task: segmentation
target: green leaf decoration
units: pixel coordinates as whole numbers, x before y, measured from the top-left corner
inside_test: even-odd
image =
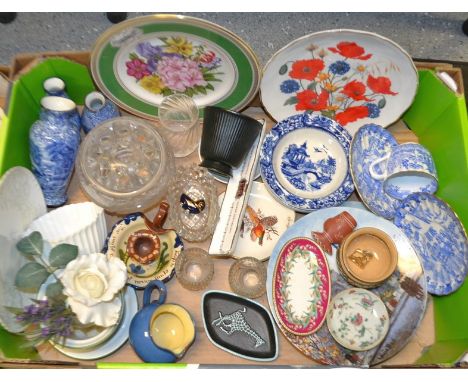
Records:
[[[288,68],[287,64],[283,64],[280,68],[279,70],[279,74],[282,75],[286,74],[287,70],[288,72]]]
[[[207,84],[206,87],[206,89],[210,90],[214,90],[214,88],[212,84]]]
[[[326,117],[333,119],[334,119],[335,115],[335,112],[333,111],[321,111],[321,114]]]
[[[129,56],[130,60],[139,59],[139,56],[136,54],[132,52],[132,53],[129,54]]]
[[[199,93],[206,95],[207,93],[206,88],[202,86],[196,86],[196,91]]]
[[[385,107],[386,103],[386,99],[384,98],[383,97],[380,101],[379,99],[378,106],[381,110],[382,109]]]
[[[74,245],[66,244],[59,244],[51,250],[49,257],[49,263],[51,267],[57,268],[61,268],[65,267],[68,263],[76,258],[78,254],[78,247]]]
[[[284,102],[284,106],[289,105],[293,105],[297,104],[298,100],[296,96],[293,96],[289,98]]]
[[[307,87],[307,89],[311,90],[315,90],[317,83],[316,81],[312,81]]]
[[[18,242],[16,246],[18,250],[22,253],[27,255],[38,256],[42,256],[43,246],[43,241],[42,236],[39,232],[35,231],[28,236],[22,239]]]
[[[64,296],[62,292],[63,290],[63,286],[61,282],[54,282],[56,283],[50,284],[48,285],[46,289],[46,296],[50,299],[57,299]]]
[[[24,309],[15,307],[4,306],[5,309],[11,313],[17,315],[22,314],[24,311]]]
[[[18,272],[16,276],[15,283],[16,288],[25,289],[37,291],[49,276],[49,272],[47,271],[45,267],[40,264],[31,262],[24,265]]]
[[[162,95],[164,96],[168,96],[174,94],[173,91],[168,88],[164,88],[163,90],[162,88]]]

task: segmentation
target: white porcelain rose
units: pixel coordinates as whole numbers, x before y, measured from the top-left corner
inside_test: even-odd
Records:
[[[105,254],[98,253],[86,255],[81,255],[69,263],[59,277],[64,287],[63,292],[67,297],[67,302],[74,313],[82,324],[93,324],[104,327],[108,327],[116,324],[119,319],[122,306],[122,302],[118,293],[124,287],[127,277],[127,272],[125,264],[119,259],[115,257],[107,258]]]

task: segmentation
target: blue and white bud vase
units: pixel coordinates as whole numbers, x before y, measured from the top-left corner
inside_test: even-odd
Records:
[[[80,142],[80,127],[75,118],[77,112],[75,103],[69,99],[60,97],[44,97],[41,101],[42,109],[40,115],[40,119],[33,124],[29,132],[30,156],[32,167],[32,171],[36,177],[42,189],[46,203],[50,207],[56,207],[65,204],[67,200],[67,188],[70,181]]]
[[[97,92],[91,92],[86,96],[85,100],[85,104],[82,115],[81,120],[84,132],[87,134],[96,126],[107,120],[120,116],[119,110],[115,104],[111,101],[105,98],[101,93]]]
[[[51,77],[44,81],[43,86],[47,96],[55,96],[59,97],[70,98],[69,97],[65,90],[65,84],[63,80],[57,77]]]

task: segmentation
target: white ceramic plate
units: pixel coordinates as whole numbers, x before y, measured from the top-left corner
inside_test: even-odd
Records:
[[[262,103],[270,115],[278,121],[303,111],[318,112],[339,122],[353,135],[358,128],[366,123],[373,122],[386,127],[397,120],[412,103],[418,86],[418,74],[411,58],[403,49],[391,40],[373,33],[362,31],[341,29],[317,32],[300,38],[290,43],[275,53],[265,66],[260,86]]]
[[[268,259],[277,241],[290,225],[294,223],[295,217],[295,213],[275,200],[267,190],[263,183],[259,182],[253,182],[247,205],[246,212],[244,216],[236,246],[231,256],[237,259],[245,257],[254,257],[262,261]],[[219,196],[220,206],[224,197],[224,193]]]
[[[27,261],[25,257],[19,253],[16,247],[17,241],[21,238],[23,233],[33,220],[46,213],[47,209],[41,189],[34,176],[30,171],[22,167],[14,167],[5,173],[0,181],[0,261],[1,265],[0,270],[0,322],[8,331],[16,333],[23,331],[23,326],[16,321],[14,315],[6,310],[3,306],[9,306],[21,308],[32,303],[30,299],[36,297],[36,293],[26,293],[18,291],[14,285],[16,273]]]
[[[124,297],[124,302],[125,306],[122,320],[115,334],[108,340],[96,348],[85,350],[73,349],[67,348],[57,345],[54,346],[58,351],[69,357],[82,360],[91,360],[103,358],[117,351],[127,340],[129,336],[129,328],[131,321],[136,313],[138,312],[138,302],[135,290],[131,287],[127,287]]]

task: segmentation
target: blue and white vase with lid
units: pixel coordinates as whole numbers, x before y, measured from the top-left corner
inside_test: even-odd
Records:
[[[66,86],[64,81],[61,79],[57,77],[50,77],[43,82],[43,86],[47,96],[55,96],[59,97],[70,98],[69,97],[65,89]]]
[[[61,97],[44,97],[41,101],[42,109],[40,113],[40,119],[33,124],[29,132],[30,156],[32,167],[32,171],[36,177],[42,189],[46,203],[50,207],[57,207],[66,203],[67,199],[67,192],[80,142],[80,125],[76,118],[77,112],[75,103],[69,99]]]
[[[121,116],[120,115],[119,110],[115,104],[110,100],[105,98],[104,95],[99,92],[94,91],[88,94],[85,99],[85,105],[82,114],[81,121],[83,129],[86,134],[90,131],[96,126],[107,120]]]

